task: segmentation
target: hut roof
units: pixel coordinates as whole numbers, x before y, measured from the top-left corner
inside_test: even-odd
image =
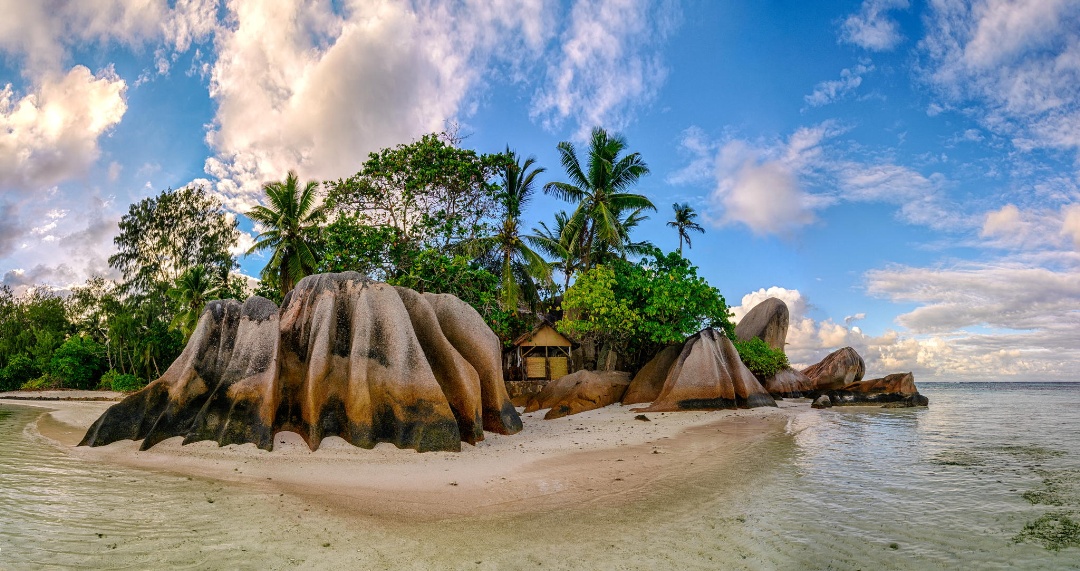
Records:
[[[513,343],[513,347],[524,346],[562,346],[577,347],[578,343],[557,331],[551,323],[545,320],[540,322],[533,330],[518,337]]]

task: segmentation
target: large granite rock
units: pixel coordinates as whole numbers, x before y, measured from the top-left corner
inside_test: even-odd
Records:
[[[724,335],[710,328],[703,330],[687,339],[678,356],[672,363],[665,377],[664,385],[651,406],[640,410],[650,412],[744,408],[763,406],[776,406],[775,401],[742,362],[732,342]]]
[[[789,310],[785,303],[777,298],[769,298],[755,306],[736,324],[735,335],[741,342],[756,337],[766,342],[771,348],[783,351],[785,346],[787,330],[789,325]]]
[[[828,397],[834,405],[868,405],[879,404],[890,407],[905,407],[928,406],[928,399],[919,393],[915,384],[913,374],[909,373],[892,374],[882,378],[852,382],[838,389],[826,391],[820,394]]]
[[[549,420],[604,407],[619,402],[630,383],[628,372],[581,370],[564,376],[547,384],[542,391],[530,399],[525,409],[526,413],[544,409],[550,409],[544,418]]]
[[[264,449],[272,450],[274,433],[292,430],[302,436],[313,451],[326,436],[338,436],[357,446],[371,448],[381,441],[420,451],[459,450],[461,441],[476,443],[486,430],[509,435],[521,430],[521,420],[508,398],[502,382],[499,341],[476,311],[452,295],[423,294],[373,281],[353,272],[305,277],[286,297],[279,312],[271,301],[253,296],[242,305],[232,300],[210,302],[185,350],[161,378],[107,410],[89,430],[80,445],[99,446],[123,439],[143,440],[142,450],[172,436],[184,436],[184,443],[210,439],[222,444],[251,442]]]
[[[865,372],[865,364],[861,356],[852,347],[846,347],[829,354],[820,362],[801,371],[813,382],[813,389],[818,391],[836,389],[857,381],[861,380]]]
[[[810,392],[814,390],[814,383],[811,379],[801,372],[789,367],[785,367],[774,375],[768,378],[762,383],[766,391],[775,397],[788,398],[797,398],[805,396]]]
[[[622,404],[626,405],[653,402],[659,395],[662,389],[669,370],[682,351],[683,345],[673,345],[665,348],[656,355],[635,375],[622,399]]]

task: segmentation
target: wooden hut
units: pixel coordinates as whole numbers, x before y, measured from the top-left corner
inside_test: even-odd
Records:
[[[537,392],[550,381],[560,378],[573,371],[571,356],[571,352],[576,344],[571,340],[557,331],[551,324],[545,321],[540,323],[534,330],[519,337],[504,353],[504,366],[507,373],[507,388],[511,397],[531,394]]]

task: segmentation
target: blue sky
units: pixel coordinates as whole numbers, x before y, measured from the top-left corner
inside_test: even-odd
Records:
[[[259,200],[259,186],[296,168],[304,179],[331,179],[356,173],[367,153],[457,123],[468,147],[494,152],[508,145],[549,168],[543,180],[561,180],[555,146],[561,140],[581,141],[594,124],[622,133],[652,168],[639,187],[659,206],[639,234],[666,249],[676,248],[676,236],[666,225],[673,202],[690,202],[707,228],[686,253],[740,315],[770,294],[783,298],[793,310],[788,352],[795,363],[812,364],[830,350],[851,344],[865,356],[871,375],[911,370],[920,380],[1071,380],[1080,361],[1080,3],[1065,0],[663,1],[433,0],[422,2],[339,1],[217,2],[211,0],[60,2],[0,2],[0,190],[0,280],[17,289],[36,283],[68,288],[107,268],[117,221],[131,203],[167,188],[202,183],[239,214]],[[539,194],[527,214],[531,226],[567,205]],[[242,271],[254,276],[266,260],[254,256],[241,260]]]

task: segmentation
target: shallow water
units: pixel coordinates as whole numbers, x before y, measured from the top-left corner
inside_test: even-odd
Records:
[[[361,568],[370,569],[662,569],[1080,569],[1080,546],[1051,551],[1037,540],[1016,540],[1026,525],[1048,514],[1068,514],[1080,522],[1080,384],[919,384],[932,403],[929,409],[838,408],[824,411],[807,410],[793,417],[786,431],[735,453],[737,460],[710,473],[668,482],[663,490],[631,490],[640,497],[629,507],[587,506],[578,511],[429,523],[400,524],[335,512],[321,505],[266,489],[85,462],[55,449],[28,427],[41,411],[5,405],[0,406],[0,569],[74,568],[307,569]]]

